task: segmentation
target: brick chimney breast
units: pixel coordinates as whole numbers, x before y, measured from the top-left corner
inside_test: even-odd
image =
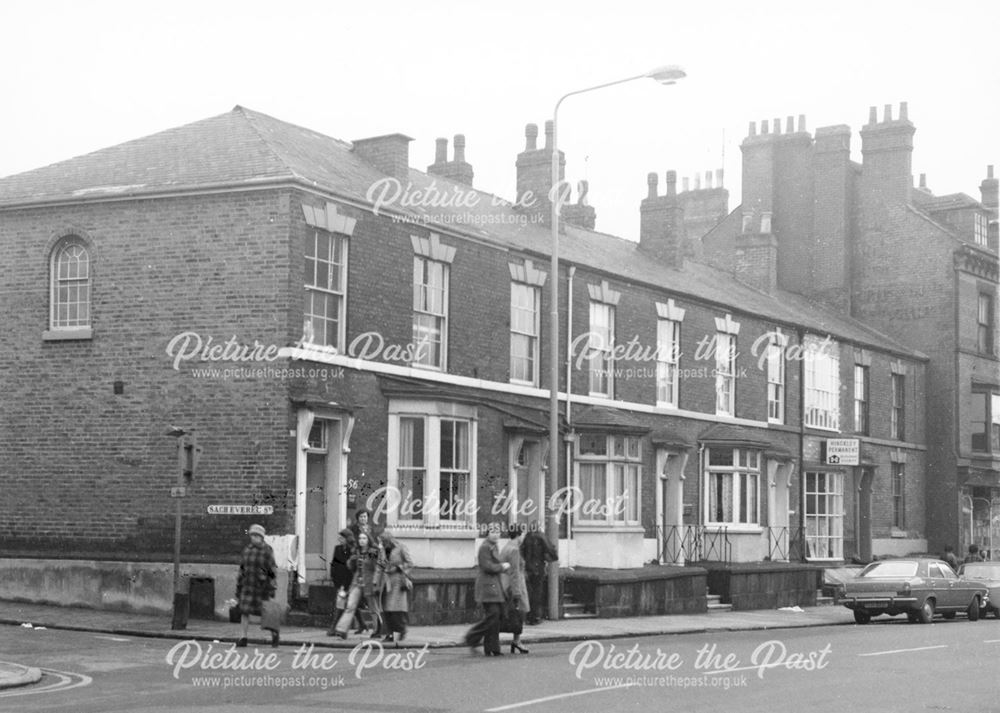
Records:
[[[396,133],[387,135],[355,140],[353,144],[353,152],[381,172],[397,179],[404,184],[409,180],[409,144],[413,139],[402,134]]]
[[[899,118],[894,120],[891,105],[885,105],[882,122],[877,121],[877,108],[871,107],[868,124],[861,129],[862,151],[862,174],[868,189],[878,193],[884,201],[891,203],[908,203],[913,184],[912,169],[912,153],[915,128],[908,118],[908,108],[905,102],[900,105]]]
[[[551,204],[549,196],[552,185],[551,167],[552,155],[552,126],[550,120],[546,125],[546,143],[544,148],[537,148],[538,128],[536,124],[527,124],[525,128],[525,150],[518,154],[516,161],[516,208],[521,212],[535,217],[540,224],[551,225]],[[565,157],[560,150],[558,158],[558,179],[560,183],[565,179]]]
[[[452,162],[447,160],[447,139],[438,137],[436,145],[435,163],[427,167],[428,174],[442,177],[471,187],[473,183],[474,172],[472,167],[465,159],[465,136],[457,133],[454,137],[454,154]]]

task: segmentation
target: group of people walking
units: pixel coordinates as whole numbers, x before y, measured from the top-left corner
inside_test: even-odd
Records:
[[[371,526],[369,511],[362,509],[355,515],[355,524],[339,533],[331,564],[331,578],[338,593],[333,617],[328,634],[346,639],[353,624],[357,634],[371,630],[371,637],[397,643],[404,639],[407,632],[412,582],[409,577],[412,560],[405,546],[387,531],[376,534]]]
[[[388,531],[375,532],[370,521],[370,513],[364,509],[357,511],[353,526],[340,531],[331,562],[330,574],[338,594],[328,635],[346,639],[353,625],[355,632],[398,644],[407,634],[413,584],[409,576],[413,563],[407,548]],[[540,620],[547,562],[557,561],[557,553],[541,533],[522,524],[507,526],[491,522],[477,556],[477,574],[474,586],[475,601],[483,607],[484,617],[467,632],[464,642],[475,650],[481,642],[486,656],[501,656],[499,634],[503,632],[514,634],[509,653],[529,653],[520,640],[525,622],[536,625]],[[275,594],[276,570],[273,551],[264,541],[265,531],[261,525],[252,525],[248,532],[250,542],[243,551],[236,591],[241,619],[241,636],[236,645],[245,646],[250,615],[262,615]],[[278,646],[278,623],[271,628],[273,646]],[[501,549],[500,540],[506,530],[507,541]],[[262,618],[262,626],[270,627]]]
[[[499,633],[508,632],[513,634],[509,653],[529,653],[520,640],[524,623],[539,623],[546,563],[558,559],[555,550],[536,529],[530,531],[522,524],[511,525],[506,530],[508,541],[501,549],[499,544],[505,528],[499,523],[492,523],[488,526],[486,538],[478,550],[477,561],[478,570],[474,592],[476,602],[483,606],[484,617],[471,627],[465,636],[465,644],[475,651],[481,642],[485,656],[502,656]]]

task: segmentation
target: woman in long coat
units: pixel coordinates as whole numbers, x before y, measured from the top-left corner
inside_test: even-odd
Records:
[[[522,525],[516,524],[509,528],[507,534],[509,539],[500,554],[500,560],[510,564],[509,570],[501,575],[501,580],[507,600],[505,614],[510,613],[510,628],[514,636],[509,653],[519,652],[525,654],[530,652],[520,644],[520,637],[523,630],[523,620],[530,610],[524,564],[520,551],[527,529]]]
[[[369,608],[375,618],[373,637],[378,636],[382,628],[380,597],[383,584],[384,565],[384,550],[369,543],[368,534],[360,532],[356,548],[349,561],[348,565],[354,573],[348,597],[347,606],[336,625],[334,635],[346,639],[348,630],[363,595]]]
[[[265,529],[260,524],[253,524],[248,531],[250,543],[243,549],[236,590],[236,595],[242,615],[241,620],[241,637],[235,646],[247,647],[247,637],[250,615],[261,615],[262,603],[273,598],[276,590],[276,564],[272,548],[264,542]],[[278,632],[272,631],[272,644],[277,646]]]
[[[384,641],[402,641],[406,636],[408,625],[409,597],[411,584],[409,578],[409,573],[413,565],[408,549],[390,533],[384,532],[382,536],[387,558],[386,570],[387,582],[383,605],[387,632]],[[394,639],[398,631],[399,637]]]
[[[500,561],[498,543],[501,533],[500,523],[489,523],[486,540],[479,547],[477,558],[479,571],[476,577],[474,588],[475,601],[483,606],[484,617],[470,628],[464,637],[465,644],[474,651],[482,640],[485,656],[502,656],[499,641],[499,632],[504,602],[500,573],[510,570],[510,564]]]

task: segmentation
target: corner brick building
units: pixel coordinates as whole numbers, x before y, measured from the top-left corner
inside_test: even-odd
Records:
[[[47,572],[114,571],[129,581],[120,597],[133,604],[143,579],[159,594],[172,547],[178,458],[171,427],[194,433],[201,454],[182,505],[185,571],[230,582],[247,526],[257,520],[290,543],[291,567],[307,586],[324,579],[336,532],[365,504],[407,544],[419,567],[453,571],[471,566],[480,526],[491,520],[536,522],[553,493],[546,492],[548,381],[548,214],[550,139],[539,149],[537,127],[528,125],[513,204],[475,189],[462,135],[455,137],[452,161],[443,138],[426,173],[409,168],[409,136],[394,134],[347,143],[238,107],[231,112],[0,181],[0,237],[8,257],[0,269],[5,338],[0,363],[0,479],[5,505],[0,531],[9,594],[26,591]],[[597,233],[586,185],[563,211],[560,288],[562,487],[561,561],[582,568],[637,568],[644,563],[806,561],[818,564],[926,549],[931,526],[958,528],[955,510],[929,502],[975,478],[986,488],[997,467],[976,450],[949,482],[935,468],[950,457],[935,413],[947,387],[938,373],[941,343],[898,327],[910,290],[879,296],[916,273],[876,267],[878,213],[927,224],[927,240],[966,258],[970,291],[996,284],[994,251],[955,238],[956,228],[996,208],[987,202],[908,203],[892,160],[870,174],[849,161],[846,126],[808,134],[801,122],[796,132],[751,134],[744,143],[743,201],[732,213],[719,175],[678,191],[675,174],[649,176],[638,241]],[[953,314],[927,297],[929,312],[906,315],[907,323]],[[991,360],[980,361],[975,393],[989,393]],[[268,514],[233,514],[232,504]],[[924,274],[947,282],[938,265]]]

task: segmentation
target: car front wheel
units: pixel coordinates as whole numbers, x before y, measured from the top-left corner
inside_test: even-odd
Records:
[[[978,621],[980,614],[980,599],[978,595],[974,597],[967,610],[967,616],[970,621]]]
[[[929,598],[925,600],[918,613],[920,622],[926,624],[931,623],[933,619],[935,608],[935,601]]]
[[[869,623],[871,619],[871,615],[867,611],[859,610],[854,610],[854,618],[857,624],[865,625]]]

